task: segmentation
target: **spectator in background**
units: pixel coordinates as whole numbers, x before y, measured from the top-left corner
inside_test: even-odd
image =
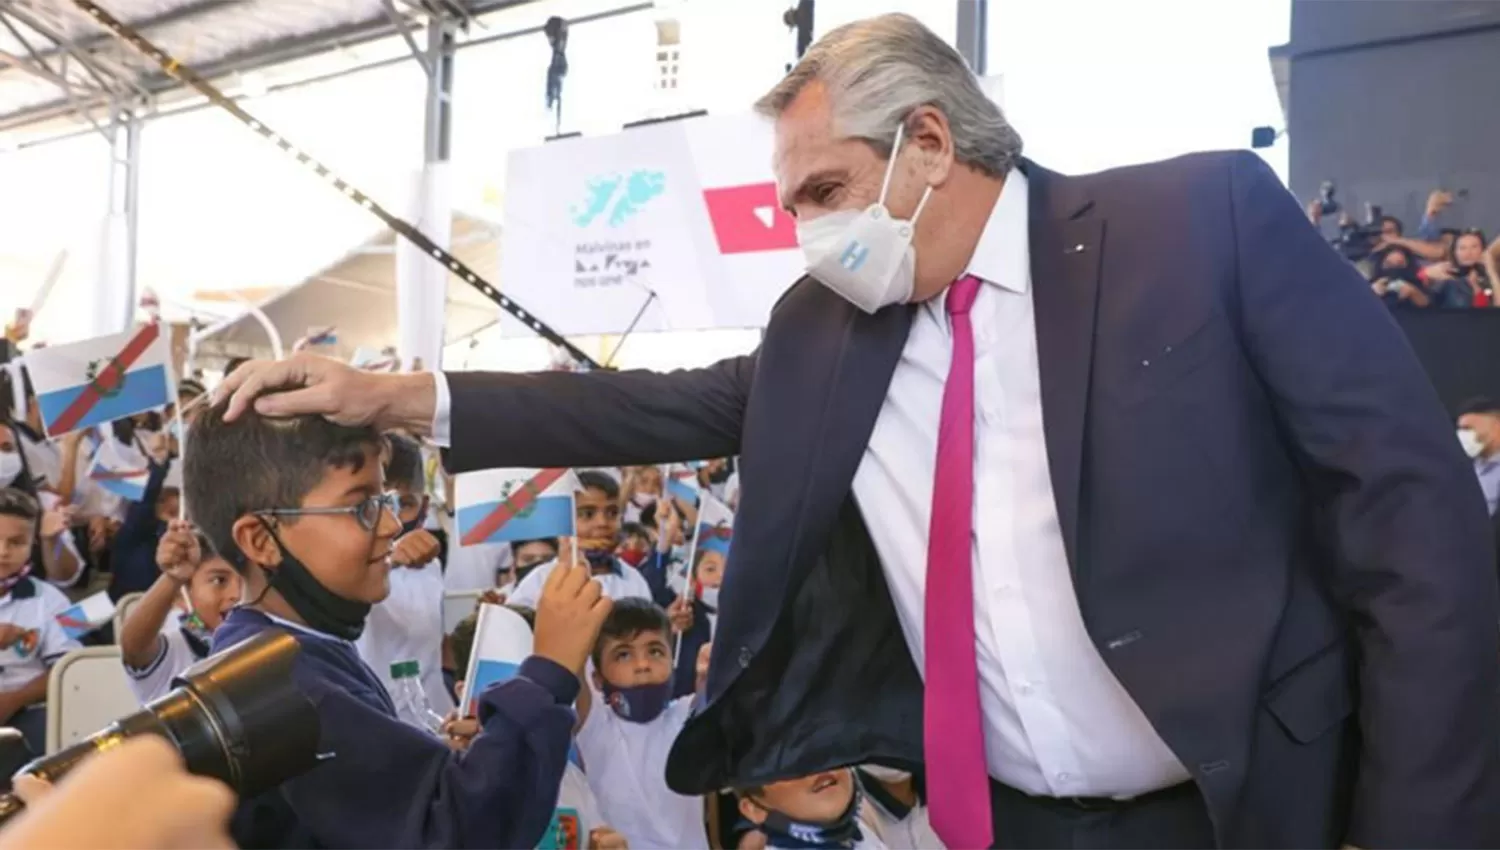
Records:
[[[1370,275],[1373,291],[1385,301],[1388,306],[1427,307],[1432,304],[1432,296],[1422,285],[1419,279],[1416,260],[1409,251],[1401,247],[1387,246],[1374,256]]]
[[[1475,228],[1459,233],[1454,241],[1446,259],[1429,266],[1422,271],[1435,305],[1449,307],[1495,307],[1493,292],[1494,281],[1489,277],[1485,262],[1485,238],[1483,233]]]
[[[1494,516],[1500,503],[1500,401],[1485,397],[1472,399],[1462,406],[1458,420],[1458,438],[1465,452],[1473,461],[1476,474],[1485,497],[1490,515]]]

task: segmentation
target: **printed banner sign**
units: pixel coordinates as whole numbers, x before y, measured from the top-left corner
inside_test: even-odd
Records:
[[[777,298],[804,273],[793,220],[780,208],[771,168],[771,125],[756,116],[709,116],[638,127],[609,136],[565,139],[511,153],[507,173],[505,229],[502,239],[500,279],[506,281],[506,292],[564,335],[622,333],[633,323],[639,331],[763,327]]]

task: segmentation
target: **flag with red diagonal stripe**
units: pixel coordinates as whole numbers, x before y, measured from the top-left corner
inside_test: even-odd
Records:
[[[535,469],[505,468],[460,474],[455,481],[456,519],[462,546],[573,536],[575,532],[574,495],[577,488],[576,478],[569,469]]]
[[[152,323],[131,331],[28,352],[24,359],[48,435],[57,436],[164,406],[175,398],[168,341],[158,325]]]

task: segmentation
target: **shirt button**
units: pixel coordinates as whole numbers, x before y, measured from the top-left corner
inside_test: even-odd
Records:
[[[1016,684],[1018,692],[1022,694],[1030,694],[1034,688],[1029,681],[1019,680]]]
[[[1056,780],[1061,783],[1071,783],[1073,779],[1073,775],[1067,772],[1061,772],[1056,775]]]
[[[743,646],[739,648],[738,659],[739,664],[742,669],[748,668],[753,658],[753,654],[748,646]]]

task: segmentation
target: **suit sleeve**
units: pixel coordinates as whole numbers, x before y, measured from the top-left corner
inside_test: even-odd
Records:
[[[454,473],[497,467],[570,467],[628,465],[731,456],[739,452],[742,420],[754,372],[755,354],[724,360],[706,368],[662,373],[644,371],[524,374],[457,372],[447,374],[451,400],[452,445],[448,455],[448,468]]]
[[[1237,257],[1238,310],[1247,354],[1269,393],[1285,432],[1299,453],[1314,493],[1334,533],[1333,591],[1350,616],[1360,651],[1359,687],[1362,749],[1346,843],[1358,846],[1492,846],[1500,781],[1500,628],[1500,599],[1490,525],[1475,474],[1458,447],[1451,423],[1419,362],[1389,314],[1358,273],[1318,236],[1285,188],[1257,156],[1242,153],[1229,168]]]

